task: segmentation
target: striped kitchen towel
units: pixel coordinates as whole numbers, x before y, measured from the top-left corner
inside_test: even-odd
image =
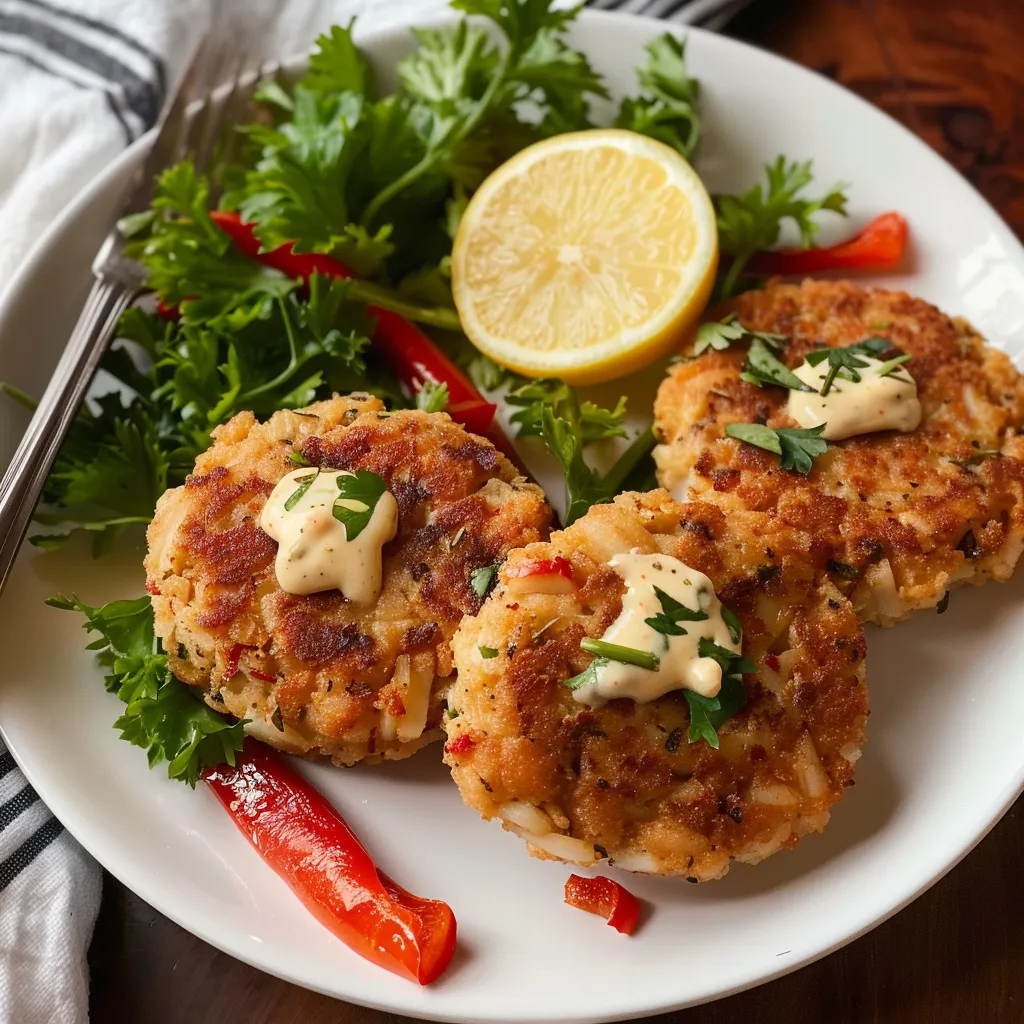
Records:
[[[331,24],[357,15],[365,27],[406,22],[445,6],[443,0],[0,0],[0,285],[0,303],[10,274],[61,210],[92,177],[153,124],[168,89],[197,36],[221,31],[256,55],[281,57],[307,48],[318,33]],[[100,876],[98,867],[52,817],[0,743],[0,1024],[78,1024],[88,1019],[86,951],[99,903]],[[748,0],[589,0],[593,8],[622,10],[717,29]]]

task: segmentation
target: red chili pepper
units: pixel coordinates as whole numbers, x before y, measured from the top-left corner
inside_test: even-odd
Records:
[[[458,366],[442,352],[418,326],[397,313],[370,305],[369,312],[377,320],[373,339],[376,347],[403,384],[413,393],[426,382],[447,384],[449,401],[448,412],[455,421],[484,436],[519,466],[518,456],[501,431],[492,425],[497,406],[488,402]],[[242,252],[291,277],[306,280],[314,273],[347,280],[355,276],[345,265],[331,256],[315,253],[295,253],[293,243],[288,243],[268,252],[262,252],[252,225],[242,222],[237,212],[211,211],[211,220],[227,234]]]
[[[790,276],[817,273],[822,271],[855,269],[876,270],[892,268],[900,262],[906,247],[909,229],[906,219],[900,213],[888,212],[877,217],[858,234],[844,242],[828,248],[786,249],[758,253],[751,258],[747,269],[754,274]]]
[[[456,921],[448,904],[412,895],[380,871],[344,820],[322,795],[268,748],[249,740],[233,768],[226,765],[205,769],[202,775],[235,822],[267,864],[275,870],[323,925],[361,957],[426,986],[446,969],[456,944]]]
[[[608,925],[627,935],[632,934],[638,922],[640,906],[635,896],[618,883],[604,876],[585,878],[572,873],[565,883],[564,900],[568,905],[606,918]]]

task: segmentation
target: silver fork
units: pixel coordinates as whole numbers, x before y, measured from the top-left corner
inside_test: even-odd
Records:
[[[105,239],[92,265],[95,280],[79,319],[27,429],[0,483],[0,590],[4,586],[34,512],[46,478],[112,336],[120,316],[138,294],[145,281],[144,267],[124,255],[124,239],[116,225]],[[229,60],[226,44],[215,48],[204,42],[197,47],[175,91],[163,108],[155,141],[128,188],[119,216],[140,212],[148,207],[155,179],[163,170],[193,152],[198,170],[203,171],[221,137],[224,125],[236,122],[240,104],[247,102],[260,76],[258,70],[246,71],[244,55]],[[228,84],[214,91],[210,86],[221,78],[226,67],[233,71]]]

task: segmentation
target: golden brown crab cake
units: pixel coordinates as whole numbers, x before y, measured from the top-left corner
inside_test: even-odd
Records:
[[[773,386],[757,387],[739,379],[746,348],[711,351],[672,367],[658,394],[655,409],[657,480],[678,499],[704,500],[729,510],[770,510],[784,523],[807,532],[816,551],[831,560],[833,581],[852,601],[862,620],[890,625],[916,609],[936,605],[951,586],[1009,578],[1024,546],[1024,439],[1017,435],[1024,418],[1024,380],[1005,353],[988,346],[968,325],[905,293],[861,288],[847,282],[809,281],[775,285],[742,295],[716,314],[732,311],[746,328],[784,335],[788,340],[778,357],[793,369],[817,346],[846,346],[871,336],[885,338],[912,357],[907,367],[917,383],[922,410],[921,426],[909,433],[884,431],[835,442],[815,460],[809,475],[781,470],[778,456],[724,435],[726,425],[738,422],[766,423],[770,427],[796,427],[787,413],[787,390]]]
[[[552,514],[539,488],[525,481],[490,443],[465,431],[445,414],[408,411],[388,413],[376,398],[357,394],[274,415],[261,425],[250,412],[240,414],[214,432],[214,441],[184,485],[164,494],[149,530],[146,567],[158,631],[176,676],[198,689],[213,709],[252,720],[248,728],[266,742],[292,752],[328,756],[339,764],[404,757],[441,735],[442,695],[454,670],[449,642],[463,615],[477,611],[482,601],[472,583],[472,572],[501,560],[512,546],[546,537]],[[382,588],[377,602],[363,607],[350,602],[337,590],[302,596],[282,591],[275,572],[276,542],[260,527],[260,513],[276,483],[298,465],[378,473],[398,503],[398,534],[382,550]]]
[[[445,756],[466,804],[524,838],[532,855],[589,865],[606,856],[618,868],[707,880],[723,876],[733,860],[755,863],[826,825],[831,806],[851,783],[866,724],[865,641],[853,607],[807,558],[807,536],[759,512],[726,513],[709,503],[676,503],[665,491],[621,494],[612,504],[596,506],[569,528],[511,553],[481,611],[465,619],[453,642],[458,675],[450,693]],[[743,627],[742,652],[760,671],[745,677],[746,707],[718,728],[719,749],[702,739],[689,743],[689,703],[679,689],[644,704],[621,698],[595,708],[578,703],[565,681],[586,668],[592,658],[579,647],[585,637],[600,638],[620,613],[626,584],[608,561],[625,552],[671,555],[709,577],[720,600],[737,615]],[[559,557],[571,563],[572,586],[560,593],[524,592],[523,566]]]

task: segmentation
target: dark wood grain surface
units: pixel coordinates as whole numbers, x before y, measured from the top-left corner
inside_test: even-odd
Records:
[[[901,121],[949,159],[1024,238],[1024,0],[759,0],[732,24],[731,34],[778,52],[839,81]],[[850,946],[788,977],[713,1005],[656,1018],[672,1024],[773,1024],[778,1021],[841,1024],[1018,1024],[1024,1020],[1024,863],[1018,805],[962,864],[908,909]],[[221,953],[177,927],[109,877],[91,952],[93,1021],[97,1024],[397,1024],[402,1018],[343,1004],[272,978]]]

